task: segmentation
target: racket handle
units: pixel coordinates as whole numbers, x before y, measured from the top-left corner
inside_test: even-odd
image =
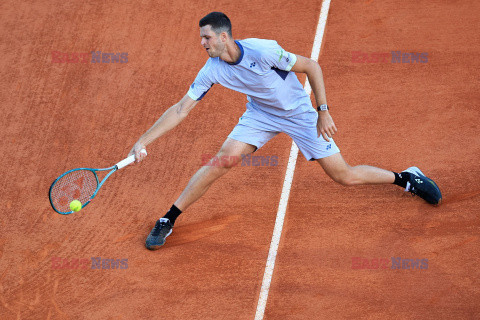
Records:
[[[135,155],[133,154],[131,155],[125,159],[121,161],[116,164],[117,169],[120,169],[124,167],[129,165],[135,161]],[[147,155],[147,151],[144,149],[143,148],[140,152],[145,154],[146,155]]]

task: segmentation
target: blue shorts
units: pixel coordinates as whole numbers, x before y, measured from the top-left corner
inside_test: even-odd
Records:
[[[307,160],[314,160],[330,156],[331,155],[341,152],[331,137],[328,143],[322,136],[318,137],[316,125],[317,124],[318,114],[313,108],[309,111],[293,116],[284,118],[271,115],[260,110],[249,107],[239,120],[239,122],[231,132],[228,137],[236,140],[256,146],[258,150],[267,142],[281,132],[285,133],[291,137]]]

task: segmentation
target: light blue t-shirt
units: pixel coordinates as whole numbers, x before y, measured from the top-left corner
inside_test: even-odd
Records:
[[[295,73],[290,71],[297,59],[295,55],[284,50],[276,41],[251,38],[249,39],[235,41],[241,50],[241,54],[236,63],[228,63],[217,57],[208,59],[205,65],[199,72],[194,82],[187,93],[194,100],[201,100],[212,86],[217,83],[229,88],[247,95],[247,108],[251,108],[280,117],[287,117],[313,110],[310,99],[303,88]]]

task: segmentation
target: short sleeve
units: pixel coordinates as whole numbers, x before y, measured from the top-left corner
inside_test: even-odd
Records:
[[[214,83],[211,78],[212,78],[212,66],[209,59],[202,69],[199,72],[193,83],[191,85],[188,92],[188,96],[194,100],[198,101],[202,99],[210,89]]]
[[[279,45],[274,41],[272,41],[273,43],[267,47],[265,49],[263,53],[263,58],[267,64],[268,63],[270,67],[273,67],[281,70],[290,71],[294,65],[296,63],[297,59],[296,55],[286,51]]]

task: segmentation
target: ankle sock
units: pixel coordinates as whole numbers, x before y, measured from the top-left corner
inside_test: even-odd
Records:
[[[172,206],[170,209],[163,217],[169,219],[169,220],[172,225],[173,226],[177,218],[182,212],[181,210],[174,205],[172,205]]]
[[[399,173],[393,172],[395,176],[395,181],[392,183],[394,184],[404,188],[406,188],[407,182],[408,182],[410,177],[410,173],[406,172],[403,172]]]

